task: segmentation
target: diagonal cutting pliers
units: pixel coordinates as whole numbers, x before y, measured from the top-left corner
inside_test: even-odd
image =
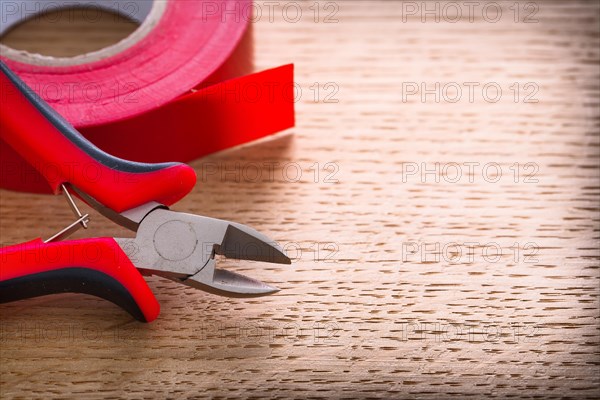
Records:
[[[158,316],[160,307],[142,275],[156,275],[215,294],[232,297],[253,297],[276,293],[277,288],[243,275],[216,267],[218,254],[227,258],[286,264],[291,262],[279,245],[250,227],[233,222],[172,211],[167,208],[185,196],[194,186],[197,177],[192,167],[179,163],[150,164],[127,161],[111,156],[94,146],[0,61],[0,137],[39,171],[55,194],[64,193],[76,217],[74,222],[48,240],[37,240],[0,249],[0,303],[57,293],[70,292],[91,294],[108,300],[120,306],[140,321],[150,322]],[[72,196],[76,196],[114,222],[136,233],[135,238],[95,238],[61,241],[80,227],[88,228],[89,214],[82,215]]]

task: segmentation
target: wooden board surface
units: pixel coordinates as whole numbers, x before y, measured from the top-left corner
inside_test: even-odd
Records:
[[[302,95],[297,104],[297,128],[277,139],[207,157],[194,163],[201,184],[175,208],[250,224],[285,245],[294,261],[290,267],[228,262],[227,267],[277,285],[283,291],[266,299],[242,300],[219,298],[154,277],[147,280],[163,306],[160,318],[152,324],[139,324],[111,303],[80,295],[64,295],[0,305],[0,394],[2,398],[88,397],[93,398],[238,398],[407,398],[596,398],[600,396],[599,244],[600,10],[597,2],[516,2],[501,3],[503,14],[495,23],[494,9],[476,5],[472,22],[463,4],[460,21],[447,3],[439,3],[439,23],[422,9],[422,2],[318,2],[317,23],[311,2],[301,2],[303,14],[298,23],[284,2],[274,9],[272,23],[262,2],[263,17],[254,24],[257,70],[294,61]],[[54,233],[72,217],[63,199],[0,191],[0,236],[4,245]],[[114,236],[124,233],[96,215],[89,234]],[[424,99],[414,88],[430,90]],[[271,174],[265,163],[278,163]],[[463,95],[456,101],[457,86]]]

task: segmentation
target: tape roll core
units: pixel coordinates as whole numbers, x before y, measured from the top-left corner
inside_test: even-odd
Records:
[[[6,3],[2,8],[2,25],[0,25],[0,37],[13,27],[28,19],[40,17],[50,11],[66,10],[75,7],[112,11],[141,25],[129,36],[117,43],[96,51],[72,57],[55,57],[32,53],[22,50],[15,49],[0,43],[0,53],[4,57],[21,63],[39,66],[51,66],[55,67],[80,65],[90,63],[111,57],[132,47],[150,33],[158,24],[166,9],[167,2],[163,0],[115,0],[108,2],[100,2],[96,0],[80,0],[76,2],[66,0],[54,1],[45,4],[35,0],[23,0],[22,12],[15,9],[14,11],[3,9],[9,7]]]

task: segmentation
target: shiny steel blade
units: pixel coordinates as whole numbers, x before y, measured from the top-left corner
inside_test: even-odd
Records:
[[[291,264],[291,260],[286,255],[281,247],[266,236],[251,228],[241,224],[225,221],[228,225],[223,239],[221,245],[215,248],[216,254],[222,255],[227,258],[257,261],[282,264]]]
[[[156,209],[148,214],[140,224],[135,239],[115,239],[137,267],[145,270],[149,273],[163,276],[181,283],[214,293],[227,296],[238,297],[259,296],[273,293],[279,290],[262,282],[236,273],[216,268],[215,255],[219,254],[229,258],[275,263],[290,264],[290,260],[284,253],[282,248],[266,236],[247,226],[233,222],[161,209]]]
[[[268,285],[260,281],[231,271],[215,268],[215,260],[213,259],[197,274],[182,282],[182,283],[211,293],[229,297],[257,297],[272,294],[278,292],[278,288]]]

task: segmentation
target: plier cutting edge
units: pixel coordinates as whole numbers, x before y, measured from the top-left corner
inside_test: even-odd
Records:
[[[216,267],[216,255],[229,258],[285,264],[291,263],[280,246],[252,228],[234,222],[172,211],[167,208],[188,194],[196,183],[196,176],[193,168],[181,163],[148,164],[126,161],[112,156],[97,148],[29,88],[29,87],[0,60],[0,137],[41,173],[55,194],[64,193],[77,219],[72,224],[46,241],[40,239],[0,249],[0,303],[57,293],[71,292],[91,294],[108,300],[120,306],[139,321],[152,322],[159,314],[160,307],[142,275],[156,275],[212,293],[230,297],[254,297],[275,293],[277,288],[243,275]],[[135,238],[94,238],[66,241],[60,241],[81,227],[88,228],[89,214],[82,215],[73,198],[72,193],[112,221],[136,233]]]

